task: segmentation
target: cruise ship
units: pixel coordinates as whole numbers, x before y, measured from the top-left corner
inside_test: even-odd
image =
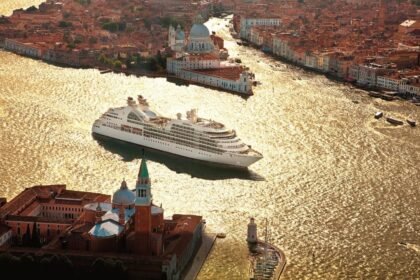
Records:
[[[186,119],[182,119],[182,114],[178,113],[176,119],[164,117],[151,110],[146,99],[139,95],[136,102],[132,97],[128,97],[127,102],[127,106],[116,108],[111,108],[93,123],[92,133],[166,152],[189,158],[211,163],[237,168],[246,168],[263,157],[260,153],[254,150],[249,146],[242,142],[237,136],[235,131],[227,128],[223,124],[210,120],[198,117],[195,109],[187,111]]]

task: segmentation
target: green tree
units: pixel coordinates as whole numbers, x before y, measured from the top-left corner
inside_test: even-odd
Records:
[[[75,0],[76,2],[82,5],[90,5],[91,4],[91,0]]]
[[[157,71],[158,69],[158,63],[156,57],[149,57],[147,58],[148,70],[154,71]]]
[[[149,29],[149,31],[152,23],[150,19],[146,18],[142,20],[144,21],[143,22],[147,30],[148,29]]]
[[[114,22],[106,22],[102,24],[102,28],[111,32],[116,32],[118,29],[118,24]]]
[[[157,63],[161,68],[165,69],[166,67],[166,58],[165,56],[164,58],[159,50],[156,56]]]
[[[92,36],[90,37],[89,38],[89,44],[91,44],[92,45],[97,43],[97,38]]]
[[[34,222],[32,232],[31,241],[31,245],[35,247],[40,247],[40,237],[38,228],[36,222]]]
[[[31,236],[30,227],[28,223],[27,226],[25,234],[24,233],[22,241],[24,246],[26,246],[30,245],[31,240]]]
[[[28,12],[34,12],[38,10],[35,6],[32,6],[28,8],[25,10]]]
[[[72,50],[72,48],[73,50],[76,46],[74,42],[70,42],[67,46],[68,48]]]
[[[115,60],[113,64],[114,67],[118,69],[121,69],[122,65],[122,62],[119,60]]]
[[[79,44],[83,42],[84,40],[83,36],[79,35],[76,35],[74,41],[75,44]]]
[[[58,25],[61,29],[62,28],[72,27],[72,23],[70,22],[64,21],[60,21]]]

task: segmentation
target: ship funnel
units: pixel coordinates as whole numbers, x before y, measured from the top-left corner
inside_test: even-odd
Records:
[[[181,120],[182,116],[182,114],[181,113],[177,113],[176,115],[178,120]]]
[[[138,95],[137,100],[138,100],[138,104],[141,105],[147,106],[149,105],[147,101],[142,95]]]
[[[193,110],[187,111],[186,115],[187,113],[187,119],[194,123],[197,122],[197,110],[195,109],[191,109]]]
[[[197,117],[198,119],[197,114],[197,109],[194,109],[190,110],[190,118],[191,122],[196,123],[197,121]]]
[[[127,104],[128,106],[132,106],[136,105],[136,103],[132,97],[128,97],[127,100]]]

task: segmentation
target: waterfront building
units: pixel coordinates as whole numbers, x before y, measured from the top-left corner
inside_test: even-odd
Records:
[[[415,20],[407,19],[398,26],[398,32],[401,34],[406,34],[411,32],[417,29],[420,29],[420,21]]]
[[[404,94],[408,97],[413,97],[420,98],[420,81],[419,76],[413,76],[415,77],[407,78],[403,79],[400,84],[399,87],[399,92]]]
[[[376,85],[381,88],[387,89],[395,91],[399,91],[400,84],[402,84],[402,80],[391,76],[378,76],[377,79],[377,83]]]
[[[273,45],[272,49],[274,54],[281,57],[291,61],[295,60],[294,59],[293,50],[290,46],[289,44],[293,39],[292,35],[289,33],[281,33],[273,38]]]
[[[250,40],[251,36],[251,31],[252,27],[258,27],[256,26],[265,27],[271,27],[280,26],[281,22],[280,18],[275,18],[253,17],[249,17],[241,16],[240,21],[240,31],[239,33],[241,38],[248,40]]]
[[[151,182],[146,162],[143,158],[134,189],[129,189],[127,182],[123,180],[120,187],[112,196],[96,193],[67,190],[65,185],[34,186],[26,189],[16,197],[0,208],[0,251],[14,252],[15,245],[26,247],[33,247],[35,238],[38,244],[43,247],[39,250],[46,250],[51,253],[65,253],[72,260],[76,260],[80,263],[79,258],[83,256],[83,261],[80,265],[89,265],[104,253],[111,257],[123,259],[131,276],[141,279],[180,279],[180,275],[197,250],[201,243],[204,224],[201,216],[189,215],[173,215],[172,219],[165,219],[163,208],[154,204],[151,189]]]
[[[32,43],[23,43],[13,39],[9,39],[7,37],[4,42],[4,48],[7,50],[23,55],[35,58],[41,58],[42,54],[42,49]]]
[[[246,70],[242,66],[221,60],[221,57],[227,57],[227,50],[219,48],[223,45],[223,39],[214,34],[210,35],[208,28],[204,25],[202,17],[198,15],[189,33],[187,40],[184,32],[179,25],[175,30],[172,26],[169,29],[168,42],[170,47],[174,53],[172,57],[167,57],[167,72],[175,76],[176,78],[199,84],[245,94],[252,94],[252,88],[253,76]]]
[[[377,87],[379,88],[386,89],[399,92],[399,93],[408,97],[420,97],[420,72],[415,70],[414,71],[408,72],[395,71],[390,73],[386,73],[377,77]]]
[[[318,69],[318,55],[310,51],[307,51],[305,54],[305,61],[304,65],[309,68],[314,69]]]
[[[366,86],[373,87],[377,85],[377,77],[380,75],[390,72],[390,70],[385,68],[384,67],[383,65],[372,63],[368,63],[370,64],[360,64],[358,67],[358,75],[357,83],[361,85]]]

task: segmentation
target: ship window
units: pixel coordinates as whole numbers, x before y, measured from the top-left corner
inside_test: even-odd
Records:
[[[131,112],[129,113],[127,118],[129,119],[141,121],[140,117],[135,114],[136,113]]]

